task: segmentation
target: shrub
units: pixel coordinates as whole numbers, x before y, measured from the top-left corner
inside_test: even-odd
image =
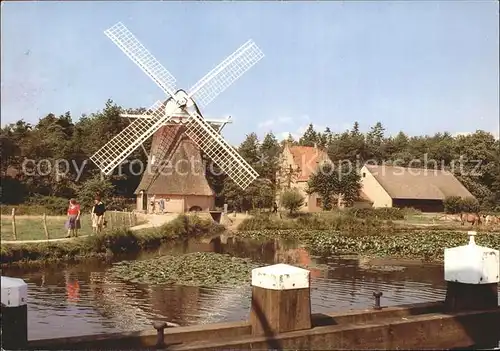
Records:
[[[461,207],[463,212],[465,212],[476,213],[480,211],[480,205],[477,199],[476,199],[472,197],[462,198],[462,203]]]
[[[461,212],[462,210],[461,206],[462,202],[462,198],[459,196],[449,196],[444,199],[443,203],[444,207],[444,211],[449,214],[455,214]]]
[[[444,199],[443,203],[445,212],[450,214],[454,214],[464,212],[476,213],[480,211],[480,205],[477,199],[472,197],[462,198],[458,196],[449,196]]]
[[[362,219],[366,219],[371,218],[369,219],[388,220],[401,220],[405,218],[405,211],[398,208],[346,208],[345,213],[349,216]]]
[[[281,196],[281,205],[292,213],[296,211],[302,207],[305,199],[299,191],[300,190],[293,188],[295,189],[288,189],[283,192]]]

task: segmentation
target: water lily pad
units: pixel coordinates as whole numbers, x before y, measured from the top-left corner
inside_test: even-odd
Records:
[[[208,252],[197,252],[178,256],[163,256],[151,259],[138,261],[125,261],[114,264],[107,272],[112,276],[127,281],[138,283],[154,285],[157,284],[171,284],[201,286],[213,287],[214,286],[230,286],[239,285],[250,282],[252,269],[259,266],[248,259],[239,258],[224,254],[220,254]]]

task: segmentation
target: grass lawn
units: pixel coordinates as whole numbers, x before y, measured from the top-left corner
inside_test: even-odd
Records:
[[[42,240],[46,239],[43,223],[43,217],[41,216],[28,215],[30,216],[16,216],[16,224],[17,240]],[[67,234],[64,224],[67,218],[66,216],[47,216],[47,226],[50,239],[64,238]],[[1,217],[1,240],[14,240],[11,216],[3,215]],[[81,228],[78,232],[79,236],[92,234],[91,219],[90,214],[81,214]],[[126,222],[123,217],[129,215],[118,212],[112,217],[109,212],[107,218],[109,222],[113,217],[120,225],[128,224],[128,217]],[[118,225],[113,226],[117,227]]]

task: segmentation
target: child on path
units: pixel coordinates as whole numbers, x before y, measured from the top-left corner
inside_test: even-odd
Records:
[[[80,222],[80,206],[76,201],[76,200],[72,198],[69,202],[69,206],[67,212],[68,218],[65,225],[68,230],[67,236],[66,237],[68,238],[73,236],[76,237],[78,236],[78,231],[81,227]]]
[[[94,205],[91,212],[92,224],[93,232],[97,234],[101,232],[103,228],[105,221],[105,215],[106,209],[104,204],[101,200],[100,196],[97,196],[94,201]]]

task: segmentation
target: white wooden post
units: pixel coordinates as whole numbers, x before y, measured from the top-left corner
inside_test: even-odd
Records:
[[[447,282],[447,290],[445,303],[448,310],[456,312],[460,311],[488,309],[498,307],[498,286],[500,274],[500,259],[499,250],[489,248],[480,246],[475,243],[475,236],[478,234],[474,231],[468,231],[469,241],[468,245],[445,249],[444,256],[444,277]]]
[[[10,350],[15,349],[26,349],[28,338],[27,294],[27,284],[21,279],[1,276],[1,286],[2,338],[2,349]]]
[[[250,322],[253,335],[273,335],[298,330],[311,329],[311,323],[310,276],[310,271],[305,269],[285,264],[278,264],[257,268],[252,270],[252,297],[250,317]]]

